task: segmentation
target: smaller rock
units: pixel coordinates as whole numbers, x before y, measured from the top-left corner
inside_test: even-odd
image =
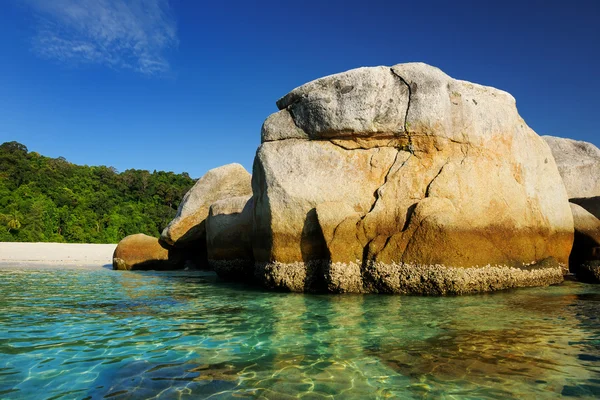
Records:
[[[578,205],[596,218],[600,219],[600,197],[596,196],[597,197],[583,198],[579,198],[571,199],[570,202]]]
[[[594,211],[599,206],[588,200],[587,207],[581,205],[570,203],[574,221],[575,229],[575,239],[569,262],[571,271],[575,273],[579,279],[584,281],[600,283],[600,219],[590,211]]]
[[[233,163],[210,170],[186,193],[179,207],[177,215],[162,232],[161,240],[170,246],[181,247],[197,247],[205,243],[205,220],[208,215],[210,205],[221,199],[237,196],[248,195],[252,193],[251,184],[251,175],[239,164]]]
[[[600,149],[591,143],[569,139],[549,136],[543,136],[543,138],[548,144],[554,156],[557,166],[562,177],[570,199],[587,198],[600,196],[600,160]]]
[[[234,280],[242,280],[252,276],[254,268],[254,260],[251,239],[252,235],[253,201],[251,196],[239,196],[218,201],[212,204],[206,222],[208,265],[221,277]]]
[[[208,267],[206,240],[206,219],[208,215],[210,205],[219,200],[238,196],[251,195],[252,191],[251,184],[251,175],[239,164],[233,163],[210,170],[186,193],[180,205],[176,216],[163,231],[160,240],[168,247],[172,247],[184,259],[191,260],[196,268],[203,269]]]
[[[148,270],[155,269],[159,270],[172,269],[176,269],[178,264],[172,257],[170,258],[169,250],[161,245],[158,239],[144,234],[135,234],[126,237],[120,241],[115,250],[113,256],[113,270]]]

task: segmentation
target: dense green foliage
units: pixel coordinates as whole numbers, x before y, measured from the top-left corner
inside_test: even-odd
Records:
[[[82,166],[71,164],[63,158],[52,159],[29,151],[24,145],[16,142],[8,142],[0,145],[0,241],[98,243],[115,243],[128,234],[145,233],[152,236],[158,236],[162,228],[175,216],[177,208],[184,194],[190,189],[194,182],[187,173],[177,174],[170,172],[152,172],[141,170],[127,170],[119,174],[114,168],[103,166]]]

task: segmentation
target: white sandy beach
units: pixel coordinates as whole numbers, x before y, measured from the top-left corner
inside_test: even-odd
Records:
[[[112,264],[112,256],[117,244],[76,244],[54,243],[22,243],[0,242],[0,268],[84,268],[88,269],[98,268],[102,268]]]

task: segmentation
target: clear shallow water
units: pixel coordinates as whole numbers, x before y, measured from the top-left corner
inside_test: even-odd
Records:
[[[270,398],[274,399],[429,398],[555,398],[561,395],[588,398],[600,398],[600,287],[569,282],[557,287],[526,289],[477,296],[434,298],[366,295],[324,296],[264,292],[219,282],[210,274],[195,272],[130,272],[67,270],[0,270],[0,399]]]

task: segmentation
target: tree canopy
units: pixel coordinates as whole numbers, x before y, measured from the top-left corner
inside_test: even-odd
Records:
[[[0,144],[0,241],[92,243],[115,243],[130,234],[143,233],[158,237],[161,231],[175,215],[182,197],[195,182],[187,173],[177,174],[171,172],[138,170],[132,169],[119,173],[112,167],[100,166],[83,166],[70,163],[63,158],[49,158],[28,150],[24,145],[14,141]]]

